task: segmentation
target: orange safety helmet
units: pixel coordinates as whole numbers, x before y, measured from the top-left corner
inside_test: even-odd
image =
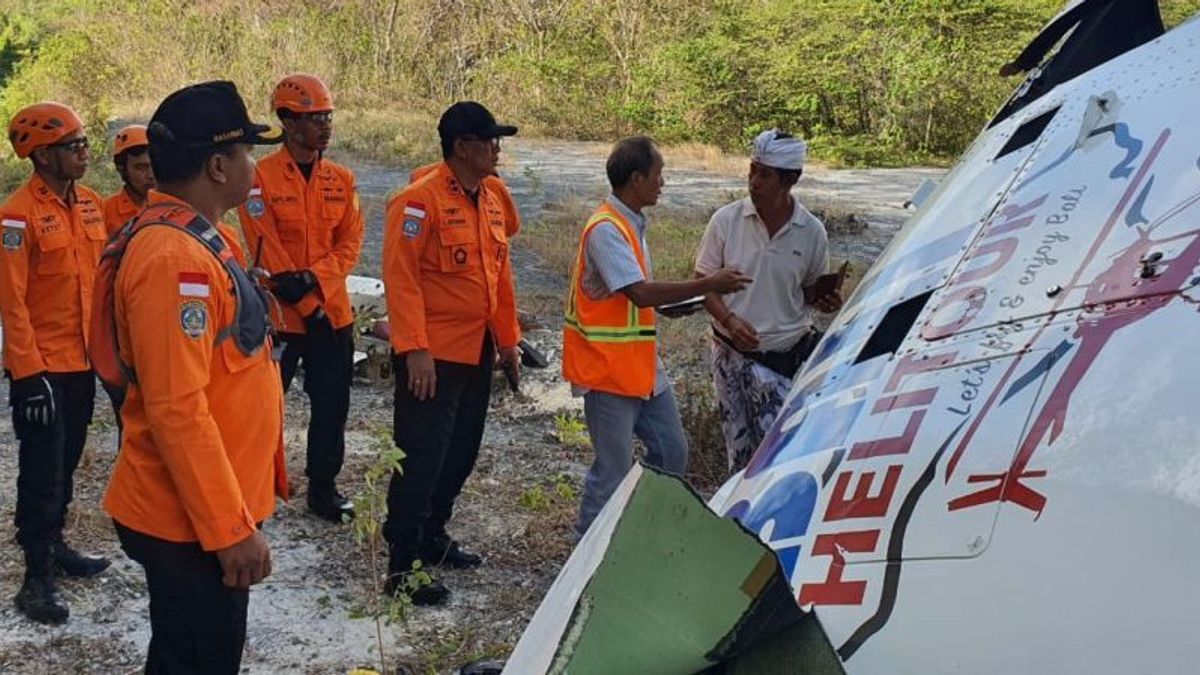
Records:
[[[114,158],[118,157],[124,152],[135,148],[149,146],[147,131],[146,125],[134,124],[120,129],[114,137],[112,153]]]
[[[271,98],[272,110],[285,109],[294,113],[328,112],[334,110],[332,94],[323,81],[314,75],[303,73],[295,73],[285,77],[276,85]]]
[[[37,148],[55,143],[69,135],[83,129],[82,119],[70,108],[57,102],[42,102],[25,107],[17,112],[9,123],[8,138],[18,158],[25,159]]]

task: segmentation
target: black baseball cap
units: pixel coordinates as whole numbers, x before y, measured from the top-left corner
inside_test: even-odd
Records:
[[[492,114],[480,103],[472,101],[461,101],[453,104],[442,114],[438,126],[439,137],[444,141],[451,141],[470,136],[481,139],[489,139],[515,135],[518,130],[515,126],[499,125]]]
[[[243,143],[261,145],[278,144],[285,138],[281,129],[267,125],[254,123],[250,120],[244,101],[231,81],[210,81],[189,86],[171,93],[159,106],[148,124],[148,135],[151,146],[173,150],[199,150],[232,143]]]

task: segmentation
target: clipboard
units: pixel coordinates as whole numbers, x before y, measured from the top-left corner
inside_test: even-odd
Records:
[[[695,313],[704,307],[705,296],[700,295],[679,302],[662,305],[655,308],[655,311],[662,316],[670,318],[677,318],[689,315]]]

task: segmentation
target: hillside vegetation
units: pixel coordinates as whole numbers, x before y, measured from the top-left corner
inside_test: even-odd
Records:
[[[415,153],[426,140],[400,128],[416,119],[429,137],[428,120],[453,99],[476,98],[532,133],[562,138],[605,139],[640,130],[667,142],[694,142],[739,149],[762,128],[781,125],[813,139],[816,156],[840,163],[881,165],[948,160],[960,152],[1018,81],[996,73],[1064,3],[1053,0],[0,0],[0,115],[5,120],[19,106],[48,96],[76,105],[99,130],[112,118],[146,116],[163,95],[187,82],[217,77],[235,80],[261,115],[272,83],[288,71],[307,70],[328,78],[345,114],[339,130],[349,144],[385,152]],[[1172,24],[1200,8],[1200,0],[1165,0],[1164,13]]]

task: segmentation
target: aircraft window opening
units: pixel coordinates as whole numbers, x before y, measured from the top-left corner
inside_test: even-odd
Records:
[[[879,323],[853,363],[858,364],[881,355],[894,354],[912,329],[915,323],[934,291],[929,291],[904,301],[890,308]]]
[[[1048,111],[1023,123],[1016,130],[996,156],[997,160],[1015,151],[1034,143],[1040,136],[1060,109],[1058,106]]]

